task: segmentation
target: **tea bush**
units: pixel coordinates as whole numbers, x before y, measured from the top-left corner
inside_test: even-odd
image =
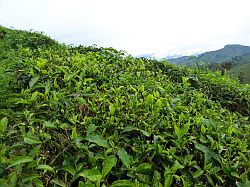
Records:
[[[250,133],[249,118],[250,90],[248,85],[241,85],[234,80],[216,73],[176,66],[164,61],[159,61],[132,57],[124,52],[109,48],[99,48],[95,46],[86,47],[82,46],[75,47],[62,45],[38,33],[10,30],[1,26],[0,31],[0,74],[1,78],[0,115],[0,185],[5,186],[109,186],[118,187],[151,186],[155,187],[168,186],[249,186],[250,168]]]

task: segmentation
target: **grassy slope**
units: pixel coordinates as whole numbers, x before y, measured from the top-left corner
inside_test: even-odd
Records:
[[[3,87],[0,97],[0,132],[0,183],[7,186],[23,185],[28,186],[36,185],[41,186],[82,186],[87,183],[91,186],[148,186],[193,186],[198,184],[206,186],[223,185],[236,186],[236,183],[247,183],[250,174],[249,167],[250,154],[249,156],[250,140],[249,133],[250,95],[249,86],[240,84],[218,73],[204,72],[183,67],[178,67],[167,62],[135,58],[110,48],[80,47],[74,48],[62,45],[40,34],[21,31],[15,31],[0,27],[0,33],[1,39],[0,68],[1,83]]]

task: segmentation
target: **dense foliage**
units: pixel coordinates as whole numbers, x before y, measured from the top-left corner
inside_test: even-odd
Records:
[[[216,73],[172,65],[165,61],[150,60],[142,58],[135,58],[123,52],[108,48],[86,47],[73,47],[62,45],[41,34],[21,31],[15,31],[0,27],[0,84],[1,88],[0,103],[0,185],[5,186],[110,186],[118,187],[151,186],[157,187],[166,186],[248,186],[250,175],[250,128],[249,124],[250,104],[250,87],[246,85],[241,85],[236,81]]]

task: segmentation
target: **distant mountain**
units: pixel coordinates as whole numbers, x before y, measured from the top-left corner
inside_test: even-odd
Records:
[[[173,58],[167,59],[172,63],[182,65],[191,65],[197,62],[212,63],[222,63],[226,61],[230,61],[238,57],[250,54],[250,47],[236,44],[232,44],[234,45],[226,45],[224,48],[217,50],[203,53],[197,56],[185,56],[178,58]]]
[[[250,83],[250,46],[246,46],[235,44],[233,45],[228,45],[224,46],[224,48],[217,50],[203,53],[197,56],[185,56],[178,58],[172,58],[168,59],[169,61],[170,62],[178,65],[182,65],[193,66],[197,63],[201,62],[207,64],[221,64],[225,62],[231,62],[232,66],[230,70],[229,69],[229,74],[230,74],[237,77],[241,79],[243,83]]]

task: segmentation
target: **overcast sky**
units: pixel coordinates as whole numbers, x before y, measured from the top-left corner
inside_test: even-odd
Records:
[[[187,54],[204,51],[217,49],[222,47],[227,44],[237,44],[250,45],[250,0],[0,0],[0,25],[21,29],[38,31],[42,31],[56,40],[69,44],[79,44],[88,45],[97,44],[98,46],[111,47],[118,49],[124,50],[133,55],[146,54],[153,54],[158,57],[174,54]]]

